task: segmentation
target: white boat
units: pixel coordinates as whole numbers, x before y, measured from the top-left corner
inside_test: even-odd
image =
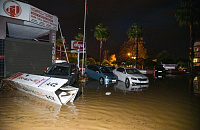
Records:
[[[16,73],[16,74],[8,78],[9,81],[14,88],[18,88],[17,89],[22,91],[33,95],[47,100],[58,104],[60,105],[65,104],[68,102],[73,102],[78,92],[79,88],[74,87],[66,85],[66,84],[68,80],[66,79],[56,78],[43,76],[30,74],[24,73]]]

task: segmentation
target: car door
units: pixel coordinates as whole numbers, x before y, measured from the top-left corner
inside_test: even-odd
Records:
[[[98,67],[94,65],[88,65],[87,74],[89,78],[96,79],[98,80],[99,79],[97,74],[99,73],[96,71],[99,71]]]
[[[121,81],[125,82],[126,76],[127,78],[126,72],[124,68],[121,68],[120,71]]]
[[[124,68],[117,68],[115,72],[115,74],[118,76],[118,80],[123,81],[124,81],[123,78],[124,80],[123,75]]]
[[[92,65],[88,65],[86,71],[88,77],[91,78],[93,77],[94,73],[93,74],[94,68],[93,70],[94,66]]]
[[[93,68],[93,75],[94,79],[99,80],[101,72],[100,73],[99,67],[95,66]]]
[[[77,68],[75,65],[71,65],[71,71],[70,75],[71,77],[70,78],[72,79],[68,79],[72,81],[70,81],[72,85],[74,83],[75,83],[77,79],[78,75]]]

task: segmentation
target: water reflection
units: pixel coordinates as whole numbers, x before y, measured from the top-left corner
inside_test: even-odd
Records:
[[[18,111],[22,111],[21,110],[25,111],[25,108],[28,111],[30,111],[38,113],[38,115],[44,116],[47,114],[51,114],[51,117],[54,118],[58,115],[60,111],[61,105],[60,105],[46,101],[37,97],[25,93],[17,90],[13,90],[8,93],[8,91],[2,91],[0,95],[1,95],[1,98],[7,99],[1,101],[6,103],[9,98],[9,102],[12,102],[16,107],[14,108],[18,108]],[[45,111],[45,115],[44,114]]]
[[[117,83],[103,84],[103,85],[98,82],[99,81],[93,80],[91,80],[86,83],[79,84],[79,89],[82,90],[82,91],[84,95],[84,91],[93,90],[101,91],[105,92],[105,95],[111,95],[111,92],[117,91],[125,93],[135,92],[144,91],[142,90],[147,90],[147,89],[149,86],[149,84],[133,85],[131,85],[127,88],[124,82],[118,81]]]
[[[89,80],[88,82],[84,83],[77,84],[79,88],[79,90],[83,91],[80,93],[82,93],[82,97],[84,97],[84,93],[85,95],[87,91],[93,92],[91,93],[94,94],[93,91],[95,90],[97,93],[98,95],[98,91],[104,93],[106,94],[104,95],[111,95],[111,92],[113,88],[113,85],[114,87],[117,83],[101,84],[96,80]]]
[[[15,113],[17,119],[21,119],[21,121],[25,119],[26,118],[22,118],[27,115],[31,115],[36,116],[35,119],[50,120],[57,120],[59,117],[61,113],[60,112],[62,105],[56,104],[37,97],[23,92],[16,90],[12,90],[14,91],[0,91],[0,100],[1,104],[0,108],[1,112],[4,111],[9,111],[10,115],[9,114],[7,115],[8,117],[12,115],[13,116],[12,112],[13,113]],[[67,105],[63,105],[65,110],[70,115],[78,115],[78,113],[76,107],[73,103],[68,103]],[[9,106],[6,106],[6,104],[9,104]],[[18,116],[20,115],[21,117]]]
[[[101,84],[97,81],[95,80],[91,80],[85,83],[83,83],[82,82],[81,87],[84,87],[86,89],[105,89],[109,87],[112,87],[118,83]]]
[[[168,76],[164,79],[154,81],[153,75],[148,75],[150,81],[149,85],[141,86],[131,86],[127,89],[124,82],[119,82],[116,84],[100,85],[98,81],[91,80],[86,83],[80,83],[76,84],[82,94],[72,104],[68,103],[61,106],[16,90],[12,91],[0,91],[0,129],[47,129],[142,129],[146,130],[163,129],[161,130],[175,129],[179,130],[186,129],[199,129],[200,127],[199,120],[200,122],[200,97],[191,92],[199,93],[200,76],[194,79],[194,78],[186,75]]]
[[[114,87],[116,91],[121,91],[126,93],[131,92],[141,91],[146,90],[149,86],[149,84],[141,85],[132,85],[131,87],[131,85],[127,88],[124,82],[120,82],[119,80],[118,85],[117,83]]]
[[[159,75],[153,75],[155,80],[160,79],[164,79],[169,78],[173,79],[171,78],[175,79],[177,76],[178,75],[167,73],[169,74]]]

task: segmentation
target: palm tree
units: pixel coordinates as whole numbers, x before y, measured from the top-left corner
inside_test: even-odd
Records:
[[[78,34],[79,35],[74,37],[76,41],[83,41],[83,34],[82,33],[78,33]]]
[[[82,33],[78,33],[78,35],[73,38],[77,41],[83,41],[83,34]],[[77,65],[78,63],[78,68],[79,66],[79,59],[80,55],[78,51],[78,57],[77,55],[78,61]],[[86,61],[86,60],[85,59],[85,61]]]
[[[129,29],[127,32],[127,33],[129,40],[134,40],[136,45],[136,58],[135,65],[137,69],[138,54],[138,39],[142,39],[144,36],[144,31],[143,27],[138,24],[134,23]]]
[[[101,66],[101,62],[102,58],[101,60],[102,55],[101,57],[102,53],[101,54],[102,51],[102,47],[103,41],[109,40],[108,39],[110,32],[109,33],[108,28],[103,26],[103,23],[101,23],[95,27],[94,37],[98,40],[100,41],[100,64]]]
[[[194,51],[194,24],[198,24],[200,15],[200,9],[194,6],[194,4],[193,0],[180,0],[180,4],[176,11],[175,18],[176,16],[177,21],[178,21],[180,26],[185,25],[189,25],[190,31],[190,52],[189,56],[190,60],[191,71],[193,71],[193,67]]]
[[[60,49],[60,61],[62,58],[62,49],[61,49],[63,45],[63,38],[61,37],[59,37],[56,42],[56,47],[57,45]]]

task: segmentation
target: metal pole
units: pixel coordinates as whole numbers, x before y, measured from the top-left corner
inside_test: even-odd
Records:
[[[69,63],[68,56],[67,57],[66,47],[65,46],[63,37],[60,25],[60,23],[58,23],[61,35],[62,39],[62,41],[64,48],[66,56],[67,62],[68,63]]]
[[[85,37],[86,23],[86,12],[87,8],[86,10],[87,2],[87,0],[85,0],[85,8],[84,21],[84,30],[83,43],[83,52],[82,65],[82,78],[84,74],[83,65],[84,67],[84,52],[85,44],[84,46],[85,41]]]
[[[80,55],[79,50],[78,48],[78,56],[77,61],[78,59],[77,64],[78,62],[78,69],[80,67],[79,64],[79,59]]]

